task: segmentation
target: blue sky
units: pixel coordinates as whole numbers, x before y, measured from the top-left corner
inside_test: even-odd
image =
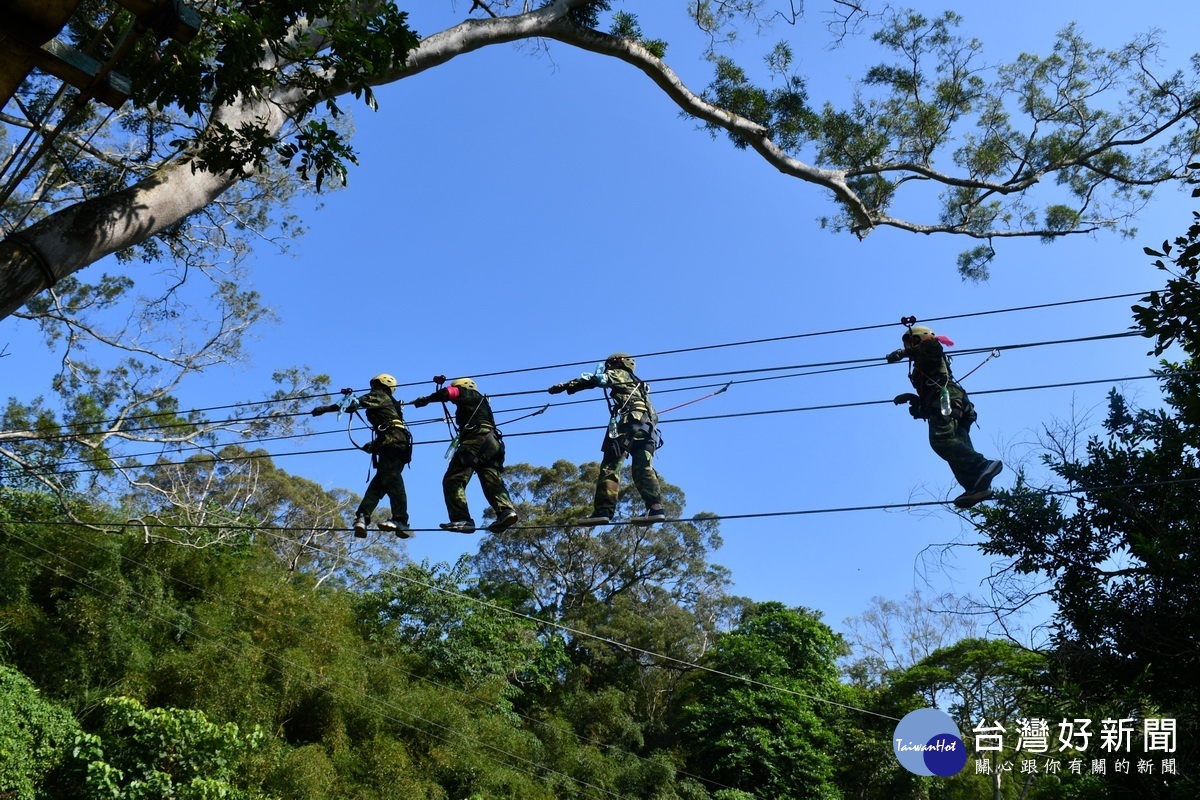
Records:
[[[304,213],[310,232],[285,255],[261,248],[253,259],[254,284],[281,317],[252,344],[252,364],[194,385],[184,405],[227,402],[266,387],[273,369],[297,362],[331,375],[334,386],[365,387],[368,377],[386,370],[403,382],[593,359],[617,350],[639,353],[943,315],[1146,290],[1162,283],[1141,249],[1183,232],[1194,204],[1184,193],[1166,188],[1141,216],[1137,239],[1107,234],[1044,245],[1034,240],[1003,242],[988,284],[962,283],[954,259],[970,242],[878,229],[863,241],[821,229],[816,219],[834,211],[824,191],[780,175],[757,158],[697,129],[643,76],[624,64],[552,44],[548,55],[506,46],[487,49],[379,91],[380,111],[354,110],[361,167],[352,169],[348,189],[323,196],[321,209]],[[689,513],[741,514],[941,499],[956,494],[948,468],[927,448],[925,428],[897,407],[879,406],[665,425],[657,470],[687,493]],[[925,557],[931,544],[975,539],[949,510],[922,508],[912,512],[867,512],[727,521],[720,526],[725,545],[712,559],[732,569],[735,593],[819,609],[833,626],[867,608],[873,595],[899,599],[910,591],[977,593],[989,562],[969,547],[932,566]],[[983,40],[988,61],[1010,60],[1018,51],[1049,52],[1054,32],[1073,19],[1095,44],[1115,48],[1133,33],[1163,27],[1169,62],[1183,65],[1200,27],[1191,4],[1018,1],[963,10],[963,31]],[[1012,466],[1034,459],[1041,426],[1078,414],[1101,420],[1106,386],[978,396],[977,449]],[[1016,350],[990,362],[965,383],[969,391],[1140,374],[1154,366],[1142,339]],[[881,356],[899,345],[897,329],[643,359],[637,371],[654,386],[657,377]],[[908,388],[903,365],[744,385],[669,416],[692,416],[889,398]],[[1129,327],[1128,300],[976,318],[934,326],[965,348],[1114,333]],[[814,102],[844,99],[873,52],[866,41],[828,50],[819,24],[777,28],[766,36],[804,36],[796,50]],[[645,34],[669,40],[668,63],[697,91],[711,74],[679,3],[666,2],[641,17]],[[407,479],[413,525],[430,529],[446,519],[440,491],[444,445],[419,446]],[[598,432],[509,438],[509,461],[598,460]],[[280,466],[326,484],[363,491],[364,455],[347,452],[277,459]],[[605,423],[601,403],[559,408],[505,429],[509,433]],[[423,532],[407,544],[412,559],[450,560],[477,547],[478,537]],[[487,394],[543,388],[580,372],[568,369],[479,380]],[[276,447],[279,452],[341,445],[345,438],[327,436]],[[431,33],[454,18],[413,12],[418,31]],[[1151,381],[1128,386],[1135,400],[1156,401]],[[415,428],[418,439],[445,438],[441,423]],[[699,395],[700,391],[661,395],[660,409]],[[474,481],[468,497],[478,520],[485,504]],[[534,397],[495,401],[497,411],[539,401]],[[954,363],[961,376],[983,358],[965,355]],[[759,42],[734,53],[751,62]],[[338,428],[328,416],[314,423],[318,431]],[[405,400],[433,389],[401,391]],[[1012,468],[995,483],[1011,485]]]

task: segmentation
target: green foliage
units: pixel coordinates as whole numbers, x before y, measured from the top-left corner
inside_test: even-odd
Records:
[[[1200,384],[1197,380],[1195,326],[1191,316],[1196,312],[1196,242],[1200,229],[1196,224],[1175,243],[1180,249],[1167,291],[1151,293],[1133,311],[1139,326],[1160,353],[1177,342],[1188,357],[1181,365],[1164,362],[1161,377],[1165,408],[1136,410],[1114,389],[1101,435],[1091,436],[1081,457],[1058,454],[1043,457],[1051,472],[1077,496],[1048,495],[1028,485],[1025,475],[994,507],[979,511],[988,538],[984,551],[1009,558],[1012,572],[1046,581],[1046,593],[1059,609],[1053,626],[1056,666],[1080,702],[1097,704],[1118,716],[1162,716],[1192,722],[1200,718],[1200,699],[1193,676],[1200,667],[1193,644],[1200,631],[1200,522],[1194,497],[1200,477]],[[1169,788],[1132,775],[1123,783],[1146,796],[1169,796]],[[1177,759],[1194,764],[1198,751],[1195,744],[1181,741]],[[1173,248],[1166,242],[1160,251],[1146,249],[1161,270]],[[1194,792],[1194,778],[1184,774],[1172,791]]]
[[[553,680],[564,660],[561,638],[555,637],[540,638],[532,624],[492,607],[500,598],[484,601],[471,574],[469,557],[463,557],[453,566],[442,564],[432,567],[410,563],[377,575],[374,588],[364,593],[359,603],[359,613],[377,641],[420,659],[419,673],[459,686],[472,687],[491,681],[513,681],[503,693],[511,696],[517,684],[529,688],[545,688]]]
[[[44,699],[27,678],[9,667],[0,664],[0,796],[9,800],[34,800],[40,796],[39,788],[46,776],[60,766],[68,757],[71,744],[78,733],[78,726],[68,711]]]
[[[181,459],[216,444],[218,432],[264,436],[285,434],[297,428],[297,396],[325,387],[328,379],[297,368],[278,371],[269,414],[259,405],[247,403],[214,418],[202,412],[183,413],[174,391],[187,376],[243,359],[246,330],[272,318],[257,293],[226,277],[215,279],[204,315],[182,297],[190,294],[177,284],[161,298],[142,298],[137,312],[109,329],[114,304],[129,301],[133,284],[127,279],[104,276],[94,286],[67,277],[53,291],[33,299],[21,314],[37,321],[48,344],[62,349],[62,371],[52,379],[51,394],[23,401],[10,399],[0,418],[0,479],[12,484],[57,492],[65,504],[86,495],[111,501],[128,490],[130,478],[142,465],[147,443],[163,443],[166,452]],[[162,498],[171,495],[171,488],[160,484],[139,491]],[[189,328],[183,318],[207,320]],[[159,337],[164,329],[172,331],[167,341]]]
[[[792,53],[786,42],[779,42],[765,58],[771,79],[778,84],[769,90],[754,85],[745,70],[727,56],[714,56],[715,78],[703,95],[704,99],[759,124],[767,130],[767,134],[783,151],[796,152],[815,136],[820,120],[808,105],[807,90],[804,79],[791,71]],[[730,132],[729,139],[739,150],[748,147],[750,142]],[[720,129],[712,123],[705,123],[705,127],[715,136]]]
[[[349,582],[363,577],[350,556],[351,544],[332,532],[347,528],[358,497],[343,489],[328,490],[317,483],[279,469],[264,449],[249,450],[237,445],[228,445],[211,454],[193,455],[176,461],[165,459],[140,471],[136,487],[121,497],[122,504],[130,510],[131,520],[161,526],[144,529],[148,539],[183,543],[199,548],[245,540],[248,526],[261,526],[263,541],[289,569]],[[369,556],[381,565],[393,564],[399,555],[391,544],[372,543],[358,549],[360,556]]]
[[[648,39],[644,36],[636,15],[623,11],[613,13],[612,23],[609,32],[612,35],[635,41],[648,50],[655,56],[660,59],[665,57],[667,46],[665,41],[658,39]]]
[[[1073,230],[1078,226],[1081,220],[1081,214],[1077,209],[1064,205],[1051,205],[1046,208],[1044,226],[1046,230],[1056,232]],[[1043,237],[1045,241],[1050,241],[1052,237]]]
[[[13,665],[36,680],[42,697],[18,693],[23,708],[70,708],[54,717],[76,738],[70,753],[58,745],[64,738],[17,736],[25,760],[43,758],[25,786],[30,796],[86,797],[464,798],[536,800],[604,794],[649,800],[710,800],[714,797],[835,797],[841,786],[861,797],[912,796],[913,780],[880,755],[889,746],[887,724],[821,701],[847,702],[894,717],[915,700],[911,693],[840,685],[836,663],[845,647],[814,613],[766,602],[738,614],[748,601],[726,596],[727,573],[707,560],[719,541],[715,520],[582,532],[566,523],[589,505],[598,466],[559,462],[548,468],[514,465],[510,485],[524,517],[547,528],[486,538],[479,556],[450,565],[402,565],[359,583],[279,559],[279,542],[268,533],[219,537],[182,547],[147,538],[140,527],[113,525],[147,503],[131,494],[121,509],[89,506],[88,526],[67,524],[53,496],[9,488],[0,493],[0,630]],[[281,520],[300,527],[319,525],[323,490],[264,461],[255,481],[213,460],[195,459],[181,474],[184,484],[209,485],[212,508],[229,507],[238,495],[243,518]],[[664,497],[673,517],[684,507],[682,492],[667,484]],[[696,670],[687,664],[707,651],[705,665],[761,684]],[[634,510],[636,494],[627,486],[618,514]]]
[[[504,537],[490,537],[482,543],[475,565],[483,580],[496,587],[518,587],[535,613],[572,621],[585,620],[593,610],[602,615],[610,613],[617,599],[625,595],[640,603],[654,603],[656,596],[676,602],[718,599],[728,581],[727,571],[706,561],[709,552],[721,546],[716,521],[703,519],[693,523],[672,523],[656,526],[613,526],[590,533],[570,523],[589,509],[600,465],[593,462],[577,466],[561,459],[550,468],[519,464],[506,468],[506,480],[522,517],[531,520],[530,527],[515,530]],[[638,508],[637,492],[627,479],[618,498],[617,517],[632,517]],[[666,483],[662,488],[667,516],[679,516],[685,500],[679,488]],[[549,526],[549,530],[536,530],[541,525]]]
[[[1084,694],[1106,699],[1115,693],[1140,706],[1140,696],[1155,705],[1195,713],[1199,702],[1188,676],[1200,666],[1188,654],[1194,652],[1183,644],[1200,631],[1200,617],[1189,597],[1200,594],[1200,524],[1193,499],[1193,483],[1200,479],[1196,450],[1196,377],[1169,373],[1164,382],[1168,403],[1186,413],[1130,409],[1124,399],[1113,391],[1105,424],[1106,438],[1090,438],[1083,459],[1047,459],[1051,470],[1081,494],[1076,502],[1030,490],[1022,477],[1014,491],[982,516],[990,538],[984,549],[1010,558],[1017,573],[1043,576],[1050,581],[1049,594],[1059,608],[1055,639],[1069,677],[1083,687]]]
[[[596,28],[599,24],[600,14],[611,9],[611,0],[589,0],[572,8],[568,11],[568,18],[573,22],[588,28]],[[550,5],[553,0],[543,0],[542,7]]]
[[[1144,248],[1147,255],[1155,258],[1154,266],[1170,275],[1163,292],[1155,291],[1141,299],[1142,305],[1133,305],[1133,312],[1136,326],[1146,336],[1155,340],[1153,355],[1160,355],[1177,342],[1190,359],[1200,359],[1200,287],[1200,212],[1193,212],[1193,221],[1185,234],[1176,238],[1174,242],[1164,241],[1160,249]],[[1192,191],[1192,197],[1200,197],[1200,187]],[[1200,169],[1200,163],[1188,165],[1193,169]]]
[[[176,109],[187,117],[201,115],[208,106],[217,109],[247,94],[262,94],[266,88],[280,86],[305,90],[310,110],[322,101],[334,117],[341,113],[332,98],[344,90],[375,105],[370,81],[386,70],[402,64],[419,39],[407,25],[407,13],[388,3],[375,4],[364,14],[362,4],[340,0],[268,0],[251,4],[238,0],[224,0],[198,7],[202,20],[200,34],[186,46],[172,41],[162,49],[144,40],[122,66],[138,76],[133,99],[137,106],[162,111]],[[183,139],[173,142],[172,147],[193,147],[193,164],[211,171],[261,169],[273,148],[287,162],[299,157],[298,171],[304,180],[313,179],[318,189],[328,178],[344,179],[346,161],[353,161],[353,151],[318,120],[314,129],[305,124],[303,109],[297,120],[301,132],[290,142],[277,144],[261,124],[224,127],[194,145]],[[312,19],[329,23],[320,37],[310,29]],[[77,32],[80,39],[93,33],[89,26]]]
[[[248,800],[265,796],[249,787],[239,786],[237,766],[246,753],[260,746],[264,736],[261,730],[255,729],[243,735],[233,723],[213,724],[200,711],[173,709],[148,709],[132,698],[119,697],[106,700],[102,705],[104,724],[101,734],[83,734],[75,745],[76,757],[86,763],[86,796],[94,798],[120,798],[124,800],[155,800],[166,796],[186,800]]]
[[[821,701],[840,702],[844,692],[837,679],[836,661],[845,648],[839,637],[808,610],[787,608],[780,603],[762,603],[747,610],[738,628],[718,637],[703,663],[713,670],[785,689],[787,693],[709,673],[696,676],[690,690],[692,698],[684,710],[683,732],[693,771],[727,785],[753,787],[756,796],[769,800],[788,798],[835,798],[840,796],[834,781],[839,744],[829,722],[837,714]]]
[[[891,682],[891,690],[901,693],[912,693],[922,696],[927,705],[946,708],[963,728],[973,727],[983,720],[1007,723],[1032,715],[1044,701],[1048,664],[1044,654],[1028,650],[1004,639],[965,639],[938,650],[907,669]]]
[[[960,254],[957,259],[957,267],[961,276],[965,279],[978,282],[987,280],[989,273],[988,265],[995,256],[995,251],[990,244],[975,247]]]
[[[625,645],[688,662],[699,656],[718,629],[735,614],[739,601],[727,595],[728,571],[708,561],[709,554],[721,544],[716,521],[701,519],[693,523],[670,522],[654,526],[615,526],[589,530],[570,523],[590,509],[599,465],[593,462],[579,466],[560,460],[549,468],[518,464],[506,468],[507,485],[521,515],[530,525],[484,540],[473,563],[488,594],[510,599],[519,610],[613,642],[578,636],[545,625],[539,633],[544,638],[563,635],[571,666],[560,677],[565,698],[575,691],[591,692],[613,684],[630,694],[627,701],[636,715],[657,724],[670,709],[680,675],[678,668],[621,646]],[[617,517],[633,516],[641,505],[635,490],[626,479],[618,499]],[[684,498],[677,486],[662,484],[663,501],[669,517],[681,516]]]

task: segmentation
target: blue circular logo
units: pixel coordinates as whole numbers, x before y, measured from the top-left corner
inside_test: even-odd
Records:
[[[899,722],[893,737],[893,745],[896,758],[903,767],[915,775],[949,777],[959,773],[966,764],[967,753],[957,725],[949,715],[937,709],[927,708],[910,712]]]

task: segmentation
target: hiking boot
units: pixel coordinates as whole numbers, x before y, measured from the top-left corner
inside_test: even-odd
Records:
[[[981,491],[964,492],[953,500],[954,505],[960,509],[968,509],[979,503],[992,498],[994,494],[989,488]]]
[[[360,512],[356,514],[353,525],[354,536],[357,538],[366,538],[367,534],[367,529],[369,522],[369,517]]]
[[[498,518],[488,528],[489,532],[496,533],[503,532],[519,521],[519,515],[512,509],[507,509],[499,514]]]
[[[390,520],[393,524],[396,537],[400,539],[409,539],[414,537],[415,535],[414,531],[408,523],[395,520]]]
[[[997,460],[992,460],[985,463],[981,472],[971,489],[972,492],[988,491],[994,478],[1002,471],[1003,465],[1001,461]]]
[[[582,518],[576,521],[577,526],[591,527],[608,524],[611,519],[611,515],[598,512],[594,512],[592,516]]]
[[[646,525],[664,521],[666,518],[664,509],[660,506],[655,506],[648,509],[644,515],[636,517],[631,520],[634,524],[641,524]]]
[[[447,531],[467,534],[475,532],[476,528],[475,523],[471,520],[455,521],[439,524],[440,528]]]
[[[397,528],[397,522],[393,519],[388,519],[390,520],[381,521],[378,525],[379,530],[385,532],[394,532]]]

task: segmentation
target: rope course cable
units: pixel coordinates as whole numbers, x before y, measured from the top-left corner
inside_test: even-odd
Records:
[[[660,425],[730,419],[894,404],[892,399],[881,399],[784,408],[736,412],[658,420]],[[119,466],[97,466],[66,470],[52,469],[41,471],[12,466],[2,477],[10,479],[17,477],[46,477],[56,475],[72,475],[114,471],[118,469],[140,469],[182,466],[185,462],[165,461],[152,464],[135,463]],[[972,396],[1120,383],[1156,379],[1158,374],[1086,380],[972,391]],[[355,451],[353,446],[271,453],[265,452],[249,452],[242,455],[226,457],[213,456],[213,462],[220,463]],[[508,432],[505,438],[548,435],[605,430],[605,425],[590,425],[565,428]],[[415,446],[449,443],[448,438],[414,442]],[[1191,371],[1177,374],[1198,374]]]
[[[220,444],[180,444],[171,446],[172,452],[198,451],[211,453],[220,448],[234,444],[244,445],[325,436],[341,436],[342,430],[334,429],[264,437],[244,437],[235,442]],[[655,396],[725,386],[778,380],[881,366],[887,364],[868,364],[835,369],[770,376],[655,390]],[[578,399],[561,401],[537,405],[494,410],[496,414],[506,414],[583,404],[603,403],[603,397],[594,396]],[[71,440],[70,436],[58,434],[48,434],[40,437],[13,437],[0,440],[0,446],[5,442],[48,441]],[[62,460],[58,462],[59,467],[75,464],[96,464],[110,461],[105,457]],[[418,420],[405,420],[409,428],[434,424],[443,420],[436,417]],[[153,452],[122,455],[128,459],[146,458],[161,455],[162,447]],[[360,426],[351,429],[358,432],[368,432],[370,427]],[[501,427],[520,420],[506,420],[499,423]],[[328,452],[340,452],[339,448]]]
[[[724,381],[717,385],[801,377],[874,367],[888,366],[882,356],[816,363],[778,366],[656,378],[648,382],[656,383],[793,370],[806,370],[792,375],[770,376],[751,379]],[[957,350],[954,355],[964,355],[1040,347],[1128,338],[1141,335],[1135,331],[1126,331],[1111,334]],[[171,422],[161,426],[150,426],[142,428],[127,428],[74,435],[119,434],[128,439],[127,434],[181,427],[192,427],[199,425],[247,424],[263,417],[245,417],[220,420]],[[0,441],[58,441],[72,439],[70,434],[48,433],[40,435],[8,436]],[[490,394],[489,398],[511,397],[546,393],[544,388]],[[309,411],[298,411],[267,415],[276,418],[292,416],[308,417]],[[548,404],[554,406],[576,403],[582,401],[562,401]],[[708,388],[712,383],[699,386],[691,386],[686,389]],[[101,423],[77,423],[98,428]],[[655,395],[666,393],[673,389],[656,390]],[[408,424],[427,424],[427,419]],[[70,422],[60,427],[72,427]]]
[[[279,662],[307,674],[312,678],[319,678],[351,694],[362,698],[367,702],[359,706],[397,724],[450,743],[449,739],[417,725],[394,717],[379,710],[381,705],[390,710],[513,759],[539,771],[552,774],[609,797],[620,798],[618,794],[496,746],[444,724],[433,721],[381,699],[371,697],[355,687],[343,683],[327,675],[319,675],[298,662],[244,640],[234,640],[238,646],[252,649],[271,658],[263,660],[264,665],[286,678],[286,674],[272,662]],[[7,544],[0,542],[0,547],[48,571],[53,571],[107,599],[122,602],[134,612],[143,611],[146,615],[175,628],[184,636],[195,636],[236,655],[238,649],[224,645],[225,636],[218,634],[217,638],[202,635],[193,627],[186,627],[179,622],[139,608],[130,601],[130,596],[154,603],[162,603],[136,591],[126,591],[119,595],[107,593],[72,575],[67,574],[14,549]],[[87,574],[97,575],[110,583],[115,582],[35,543],[16,534],[10,534],[16,539]],[[540,777],[539,773],[480,754],[494,762],[536,778]],[[214,626],[188,614],[187,619],[197,626],[210,628]],[[329,689],[315,683],[306,683],[314,690],[336,697]]]
[[[752,345],[897,327],[898,323],[892,322],[793,334],[771,337],[634,354],[634,358],[646,358]],[[1153,290],[1102,296],[1064,301],[1058,301],[959,314],[946,315],[923,318],[924,322],[944,321],[990,315],[1044,309],[1111,300],[1146,296]],[[604,358],[550,365],[511,369],[493,372],[479,372],[465,373],[477,378],[482,378],[591,365]],[[421,385],[422,381],[399,385],[404,387]]]
[[[867,505],[729,514],[716,514],[704,513],[689,517],[667,518],[665,523],[689,523],[786,517],[869,511],[891,511],[924,507],[953,505],[953,499],[913,501]],[[0,520],[0,526],[17,524],[122,529],[129,527],[175,529],[209,529],[218,528],[230,531],[262,532],[269,535],[284,532],[310,532],[310,527],[214,523],[208,524],[191,523],[137,522],[102,524],[63,520]],[[1027,489],[1020,492],[997,490],[996,497],[1001,499],[1032,494],[1063,496],[1089,492],[1102,492],[1200,483],[1200,478],[1179,479],[1096,486],[1084,486],[1062,489]],[[570,527],[569,523],[550,525],[514,525],[506,530],[546,530]],[[320,529],[330,533],[352,533],[354,528],[330,527]],[[628,521],[613,520],[607,526],[637,526],[645,524]],[[429,532],[445,534],[441,528],[413,528],[413,532]],[[364,566],[370,566],[369,562],[359,562]]]
[[[656,390],[655,397],[667,394],[733,385],[739,385],[890,365],[874,363],[840,368],[710,383]],[[268,437],[252,437],[221,445],[181,445],[170,448],[175,452],[192,451],[212,452],[219,448],[233,444],[256,444],[313,437],[341,435],[341,429],[307,432]],[[1006,389],[974,390],[973,395],[1000,393],[1047,388],[1062,388],[1094,384],[1116,383],[1128,380],[1153,379],[1155,375],[1117,379],[1102,379]],[[496,410],[495,414],[505,414],[556,407],[603,402],[603,397],[590,397],[581,399],[559,401],[541,405],[527,406]],[[60,467],[73,464],[95,464],[108,459],[74,459],[58,462]],[[440,417],[405,422],[409,428],[437,423]],[[151,453],[129,454],[123,457],[135,459],[159,455],[162,450]],[[33,438],[13,439],[8,441],[56,441],[55,435],[51,435],[41,439]],[[865,401],[856,405],[882,404],[889,401]],[[819,410],[835,406],[815,406],[799,410]],[[355,431],[365,432],[370,429],[365,426],[358,426]],[[348,448],[335,448],[327,452],[341,452]],[[502,427],[518,420],[509,420],[501,423]],[[991,351],[987,360],[991,359],[996,351]],[[529,434],[515,433],[507,435],[520,436]],[[1175,374],[1188,375],[1192,372],[1181,372]],[[964,380],[973,370],[958,380]],[[673,420],[660,420],[665,424]]]
[[[77,423],[81,426],[101,426],[169,416],[184,416],[215,411],[301,401],[331,397],[333,391],[201,407],[184,410],[174,410],[131,415],[124,417]],[[896,327],[898,322],[887,322],[853,327],[815,331],[758,339],[754,339],[634,354],[637,359],[744,346]],[[1037,310],[1145,296],[1154,290],[1051,302],[923,318],[926,322],[941,321]],[[601,358],[588,360],[486,372],[467,372],[477,378],[483,378],[593,365]],[[424,386],[428,380],[400,383],[397,388]],[[975,351],[958,351],[964,353],[990,351],[993,347]],[[873,361],[879,359],[863,359],[860,361]],[[653,379],[658,383],[665,379]],[[62,427],[71,427],[70,422]]]

